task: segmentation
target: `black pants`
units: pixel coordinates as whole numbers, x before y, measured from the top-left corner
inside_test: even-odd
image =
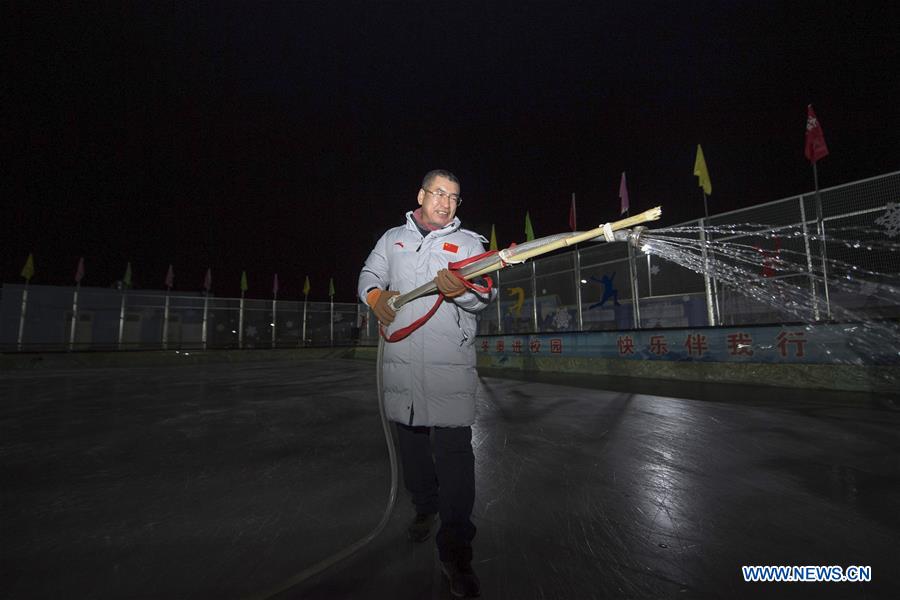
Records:
[[[417,513],[429,514],[440,513],[441,525],[436,538],[440,560],[468,563],[472,560],[472,542],[476,533],[476,526],[470,521],[475,498],[474,455],[471,443],[471,427],[412,427],[397,423],[399,449],[405,484],[412,497]]]

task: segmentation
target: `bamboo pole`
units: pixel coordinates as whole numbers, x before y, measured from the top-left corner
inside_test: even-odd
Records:
[[[513,260],[509,253],[509,248],[501,251],[487,260],[472,264],[478,267],[469,272],[462,271],[465,279],[470,280],[503,268],[510,262],[520,263],[555,250],[575,245],[616,231],[659,219],[661,215],[661,207],[655,207],[634,216],[602,225],[588,231],[567,235],[554,235],[527,242],[515,248],[515,256]],[[436,291],[436,286],[433,281],[404,294],[394,296],[389,299],[389,304],[395,311],[414,299]]]

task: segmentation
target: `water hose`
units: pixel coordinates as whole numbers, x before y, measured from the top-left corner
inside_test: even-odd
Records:
[[[294,575],[266,592],[251,597],[246,600],[262,600],[274,597],[298,585],[349,557],[368,544],[383,531],[395,506],[398,492],[399,482],[397,457],[390,423],[387,417],[384,402],[382,379],[382,374],[384,339],[379,339],[377,354],[377,366],[376,379],[379,413],[384,434],[387,445],[390,465],[391,481],[388,502],[381,519],[372,531],[349,546]]]
[[[640,248],[640,237],[645,227],[628,228],[661,218],[661,207],[656,207],[637,215],[612,223],[607,223],[589,231],[555,234],[518,245],[513,245],[499,252],[491,252],[457,263],[459,267],[451,271],[459,277],[467,281],[561,248],[588,241],[627,242]],[[354,554],[368,544],[383,531],[395,506],[398,493],[399,481],[396,451],[390,424],[385,410],[382,380],[383,376],[383,357],[385,338],[382,334],[379,338],[376,365],[376,381],[379,412],[387,446],[390,464],[391,480],[388,503],[379,522],[371,532],[349,546],[294,575],[266,592],[251,597],[246,600],[264,600],[282,593],[319,574]],[[433,281],[405,294],[393,296],[389,299],[389,304],[395,311],[414,299],[438,291]],[[440,295],[436,307],[442,299]]]

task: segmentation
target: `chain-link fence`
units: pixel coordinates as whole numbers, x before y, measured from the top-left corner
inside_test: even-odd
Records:
[[[900,269],[900,254],[891,244],[877,243],[896,233],[897,205],[900,201],[900,171],[819,191],[821,213],[812,193],[720,214],[677,226],[713,244],[728,244],[758,253],[757,271],[741,271],[748,280],[724,282],[621,243],[590,245],[508,268],[494,275],[499,301],[480,314],[480,334],[611,330],[775,323],[798,320],[798,314],[749,296],[740,284],[764,277],[781,280],[784,288],[809,296],[802,319],[823,320],[851,315],[870,319],[900,317],[900,297],[879,292],[880,283],[895,285]],[[363,304],[222,298],[157,292],[83,288],[62,287],[5,285],[0,304],[0,350],[10,350],[212,348],[276,348],[377,343],[378,333],[375,320]],[[767,274],[767,264],[790,257],[795,270]],[[711,251],[707,261],[715,268],[727,267],[737,259]]]

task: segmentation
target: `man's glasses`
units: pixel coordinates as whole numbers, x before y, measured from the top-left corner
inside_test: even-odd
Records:
[[[458,207],[462,202],[462,198],[457,194],[449,194],[441,189],[434,190],[430,190],[423,188],[423,190],[427,192],[433,196],[437,199],[442,199],[447,198]]]

